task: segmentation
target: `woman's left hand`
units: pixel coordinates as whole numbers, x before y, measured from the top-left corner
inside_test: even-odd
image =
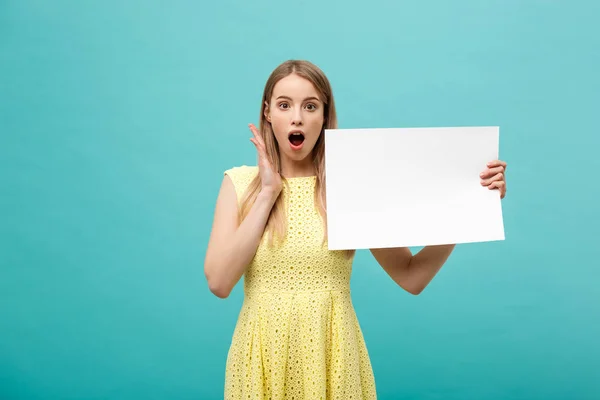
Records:
[[[505,197],[506,193],[505,170],[506,172],[507,163],[503,161],[499,160],[495,160],[488,163],[486,169],[482,171],[480,175],[481,181],[482,186],[486,186],[490,189],[498,189],[500,192],[500,198],[502,199]]]

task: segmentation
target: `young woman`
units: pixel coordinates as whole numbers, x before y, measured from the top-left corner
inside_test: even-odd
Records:
[[[259,161],[257,166],[239,166],[225,171],[215,210],[214,221],[205,260],[205,274],[211,291],[220,298],[227,297],[240,278],[244,275],[244,300],[227,359],[225,390],[225,399],[376,399],[376,390],[370,360],[352,304],[349,285],[354,251],[328,251],[326,242],[324,145],[323,130],[337,127],[336,111],[330,83],[321,70],[310,62],[292,60],[283,63],[273,71],[265,86],[261,107],[259,128],[249,125]],[[427,246],[413,256],[408,248],[371,249],[375,259],[398,285],[412,294],[419,294],[429,283],[449,257],[455,245]],[[502,199],[506,191],[504,176],[506,162],[490,161],[481,174],[481,184],[499,191]]]

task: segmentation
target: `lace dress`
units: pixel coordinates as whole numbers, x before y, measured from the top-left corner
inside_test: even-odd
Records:
[[[225,384],[225,400],[253,399],[338,399],[342,400],[376,399],[376,390],[370,360],[350,296],[350,279],[353,259],[338,251],[329,251],[323,243],[323,223],[314,203],[315,176],[285,179],[283,194],[287,208],[288,229],[286,239],[279,247],[269,247],[265,234],[244,277],[244,299],[227,357]],[[258,172],[258,167],[242,166],[224,171],[233,181],[239,201],[251,181]]]

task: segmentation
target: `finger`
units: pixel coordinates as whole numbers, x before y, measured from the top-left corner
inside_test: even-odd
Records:
[[[258,141],[259,139],[258,131],[257,131],[256,127],[252,124],[248,124],[248,126],[255,140]]]
[[[265,154],[266,154],[263,148],[260,144],[257,139],[253,138],[250,138],[250,141],[255,145],[259,159],[261,159],[265,158]]]
[[[266,150],[266,146],[261,136],[260,135],[258,130],[254,124],[249,124],[251,130],[257,142],[259,151],[263,157],[266,157],[267,152]]]
[[[489,185],[488,187],[490,190],[497,189],[500,191],[501,198],[505,198],[504,197],[506,193],[506,185],[504,181],[496,181]]]
[[[248,126],[254,137],[258,142],[262,142],[262,139],[258,129],[254,124],[250,123],[249,122]]]
[[[504,167],[502,166],[497,166],[499,167],[490,168],[483,171],[480,175],[481,178],[488,178],[496,174],[500,173],[504,173]]]
[[[506,170],[507,164],[505,161],[500,160],[494,160],[487,163],[487,167],[490,168],[501,166]]]
[[[257,140],[261,145],[264,145],[264,142],[263,142],[258,130],[254,124],[249,124],[249,127],[252,133]]]
[[[504,181],[503,177],[504,177],[503,173],[497,173],[497,174],[492,177],[493,178],[485,179],[481,180],[481,184],[485,186],[487,186],[493,183],[494,182],[500,181]]]

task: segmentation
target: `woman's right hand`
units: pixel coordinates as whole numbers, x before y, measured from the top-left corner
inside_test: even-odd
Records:
[[[274,197],[278,196],[282,189],[282,181],[281,176],[273,167],[267,156],[266,149],[264,142],[260,136],[258,130],[254,124],[249,124],[249,127],[254,137],[249,140],[256,146],[258,154],[258,164],[262,187],[261,191],[271,193]]]

